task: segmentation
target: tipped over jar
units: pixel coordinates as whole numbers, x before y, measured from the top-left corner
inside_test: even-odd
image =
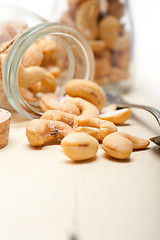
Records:
[[[79,30],[85,37],[88,41],[93,51],[95,59],[95,72],[94,81],[103,87],[107,91],[123,92],[129,89],[132,83],[133,61],[133,30],[132,21],[130,13],[128,1],[126,0],[66,0],[66,8],[60,17],[60,21]]]
[[[63,24],[48,22],[35,14],[20,7],[1,3],[0,6],[1,10],[7,14],[0,16],[0,107],[5,108],[9,110],[13,109],[29,118],[38,118],[43,112],[40,106],[40,101],[45,94],[55,94],[56,97],[62,97],[65,93],[65,85],[69,80],[77,78],[88,80],[93,80],[94,72],[94,59],[92,51],[87,41],[81,33],[75,29]]]

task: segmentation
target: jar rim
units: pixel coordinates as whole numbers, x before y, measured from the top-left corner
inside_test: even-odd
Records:
[[[13,45],[10,50],[4,65],[3,78],[4,91],[11,105],[20,113],[24,115],[29,118],[35,118],[39,117],[42,113],[41,113],[39,108],[30,104],[21,96],[18,84],[18,71],[21,60],[25,52],[32,43],[41,38],[51,34],[51,35],[72,37],[79,45],[82,49],[87,66],[86,67],[87,70],[84,79],[89,80],[93,80],[94,76],[94,60],[93,53],[86,39],[82,35],[82,34],[75,29],[61,23],[52,23],[48,22],[41,24],[37,25],[24,32]],[[74,66],[74,57],[71,53],[71,48],[69,54],[70,60]],[[72,79],[73,73],[70,76]]]

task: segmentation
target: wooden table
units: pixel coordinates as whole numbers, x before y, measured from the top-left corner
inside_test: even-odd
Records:
[[[100,147],[96,159],[81,163],[73,163],[65,157],[59,145],[49,145],[42,148],[32,148],[28,143],[25,133],[25,127],[28,121],[18,114],[14,113],[12,119],[9,145],[5,148],[0,150],[0,239],[5,240],[49,240],[53,239],[58,240],[103,240],[107,239],[112,240],[160,240],[160,149],[152,144],[144,151],[135,151],[129,161],[118,161],[107,158]],[[124,126],[119,127],[119,129],[141,137],[147,138],[154,136],[160,132],[156,120],[148,113],[142,110],[133,110],[133,118]],[[147,93],[142,95],[141,91],[143,84],[136,81],[133,90],[124,97],[129,100],[152,105],[158,108],[158,96],[149,99]]]

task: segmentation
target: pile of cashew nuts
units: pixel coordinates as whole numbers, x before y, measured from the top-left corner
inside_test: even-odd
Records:
[[[68,0],[68,10],[63,14],[60,21],[77,29],[85,36],[89,43],[94,53],[96,66],[95,73],[95,82],[101,85],[105,85],[110,83],[114,84],[118,83],[123,80],[128,80],[130,73],[131,53],[132,37],[125,24],[126,19],[122,20],[125,15],[125,5],[119,0]]]
[[[149,144],[150,141],[136,137],[124,132],[118,132],[118,129],[116,125],[120,125],[130,119],[132,114],[130,109],[123,109],[117,110],[116,105],[107,105],[107,100],[103,89],[95,83],[91,81],[79,79],[72,79],[65,86],[66,94],[64,101],[59,101],[58,97],[53,94],[45,94],[42,98],[40,104],[41,107],[44,112],[40,119],[35,119],[30,121],[26,128],[26,135],[30,144],[35,147],[45,145],[52,141],[61,140],[61,144],[64,154],[74,161],[80,161],[89,159],[94,157],[98,150],[99,146],[102,146],[103,150],[110,156],[117,159],[128,159],[134,149],[145,149]]]
[[[66,67],[67,61],[67,55],[65,51],[63,51],[64,46],[59,42],[54,40],[50,37],[46,37],[40,39],[35,42],[28,48],[23,57],[19,67],[18,76],[18,81],[20,92],[23,98],[27,101],[31,103],[38,102],[41,97],[39,93],[43,94],[46,93],[54,93],[56,90],[58,85],[62,84],[63,78],[62,74],[65,74]],[[27,29],[27,26],[22,23],[15,23],[9,22],[4,24],[2,29],[0,23],[0,80],[2,80],[3,72],[5,61],[7,57],[11,47],[14,42],[20,35],[23,32]],[[2,81],[0,81],[0,90],[2,87]],[[2,92],[0,95],[0,100],[1,98]]]

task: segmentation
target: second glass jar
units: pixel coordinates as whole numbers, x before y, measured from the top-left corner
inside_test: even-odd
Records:
[[[60,4],[59,11],[57,13],[57,17],[59,21],[75,28],[79,30],[85,37],[88,41],[93,51],[95,59],[95,74],[94,81],[103,87],[106,91],[123,92],[127,90],[131,87],[132,81],[133,57],[133,27],[128,0],[62,0],[55,3],[56,4]],[[53,17],[55,17],[55,13],[53,13]],[[63,7],[61,6],[63,1]]]

